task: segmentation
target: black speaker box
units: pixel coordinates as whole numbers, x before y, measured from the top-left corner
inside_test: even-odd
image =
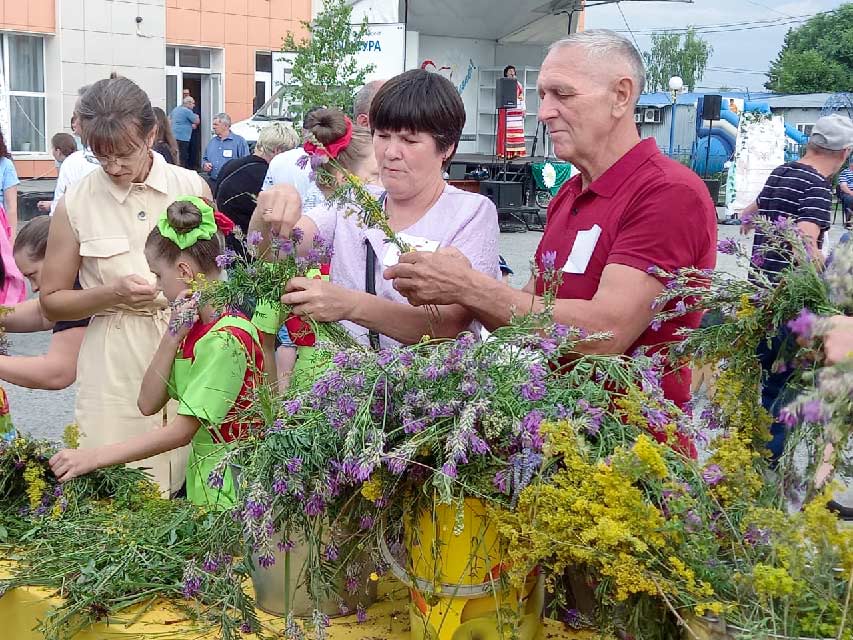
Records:
[[[522,183],[509,181],[480,181],[480,194],[489,198],[495,205],[499,209],[518,207],[522,205],[523,194],[522,187]]]
[[[704,95],[703,110],[703,117],[708,120],[715,121],[720,119],[721,113],[721,108],[722,96],[717,94]]]
[[[496,109],[507,108],[517,108],[517,79],[500,77],[496,82]]]

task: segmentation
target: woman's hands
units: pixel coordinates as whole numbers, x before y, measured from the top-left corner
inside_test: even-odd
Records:
[[[300,194],[293,186],[286,184],[280,184],[258,194],[256,203],[256,207],[252,217],[253,228],[257,222],[264,228],[268,229],[273,235],[288,237],[302,216],[302,204]]]
[[[138,306],[147,304],[153,301],[157,296],[158,292],[155,286],[141,276],[136,274],[131,274],[120,279],[112,284],[112,291],[118,300],[120,304],[125,304],[131,306]]]
[[[281,297],[282,304],[291,305],[294,314],[320,322],[334,322],[351,318],[356,301],[356,297],[360,292],[352,291],[318,278],[314,279],[298,277],[290,280],[286,286],[286,293]]]

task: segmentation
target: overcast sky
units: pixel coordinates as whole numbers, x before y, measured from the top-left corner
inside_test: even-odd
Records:
[[[586,11],[586,28],[605,28],[626,31],[625,21],[619,11],[620,7],[631,30],[637,32],[684,27],[691,25],[717,25],[780,19],[784,24],[772,27],[716,33],[706,33],[701,36],[715,48],[705,74],[700,84],[701,88],[716,89],[722,86],[762,91],[766,78],[763,74],[778,54],[789,26],[804,20],[796,17],[834,9],[845,3],[844,0],[801,0],[796,2],[768,0],[694,0],[693,4],[653,1],[625,1],[615,5],[591,7]],[[649,50],[650,36],[636,33],[636,39],[641,50]],[[740,27],[728,26],[720,29],[732,29]]]

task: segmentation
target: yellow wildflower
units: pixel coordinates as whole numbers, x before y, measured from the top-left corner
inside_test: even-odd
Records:
[[[756,310],[751,302],[748,294],[742,294],[740,298],[740,304],[738,309],[736,312],[736,319],[741,320],[748,319],[755,315]]]
[[[641,435],[634,444],[632,450],[636,457],[644,466],[646,471],[653,476],[662,479],[666,478],[668,474],[668,470],[661,452],[661,447],[646,435]]]
[[[71,423],[66,426],[63,433],[63,442],[69,449],[76,449],[79,447],[80,431],[79,426],[75,423]]]
[[[36,509],[40,504],[44,493],[47,488],[47,483],[44,479],[44,469],[40,464],[33,462],[28,462],[23,475],[26,486],[26,491],[31,509]]]
[[[361,490],[361,494],[367,501],[376,502],[382,495],[382,483],[374,476],[362,484]]]

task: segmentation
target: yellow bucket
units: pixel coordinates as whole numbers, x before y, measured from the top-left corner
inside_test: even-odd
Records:
[[[410,605],[411,640],[500,640],[514,638],[521,640],[537,640],[542,637],[542,615],[544,603],[544,583],[537,571],[529,577],[521,593],[501,579],[506,566],[502,546],[495,526],[489,520],[483,501],[467,498],[460,509],[455,505],[434,504],[433,509],[413,515],[405,524],[405,544],[409,557],[409,571],[403,571],[399,564],[391,569],[409,585],[412,601]]]

